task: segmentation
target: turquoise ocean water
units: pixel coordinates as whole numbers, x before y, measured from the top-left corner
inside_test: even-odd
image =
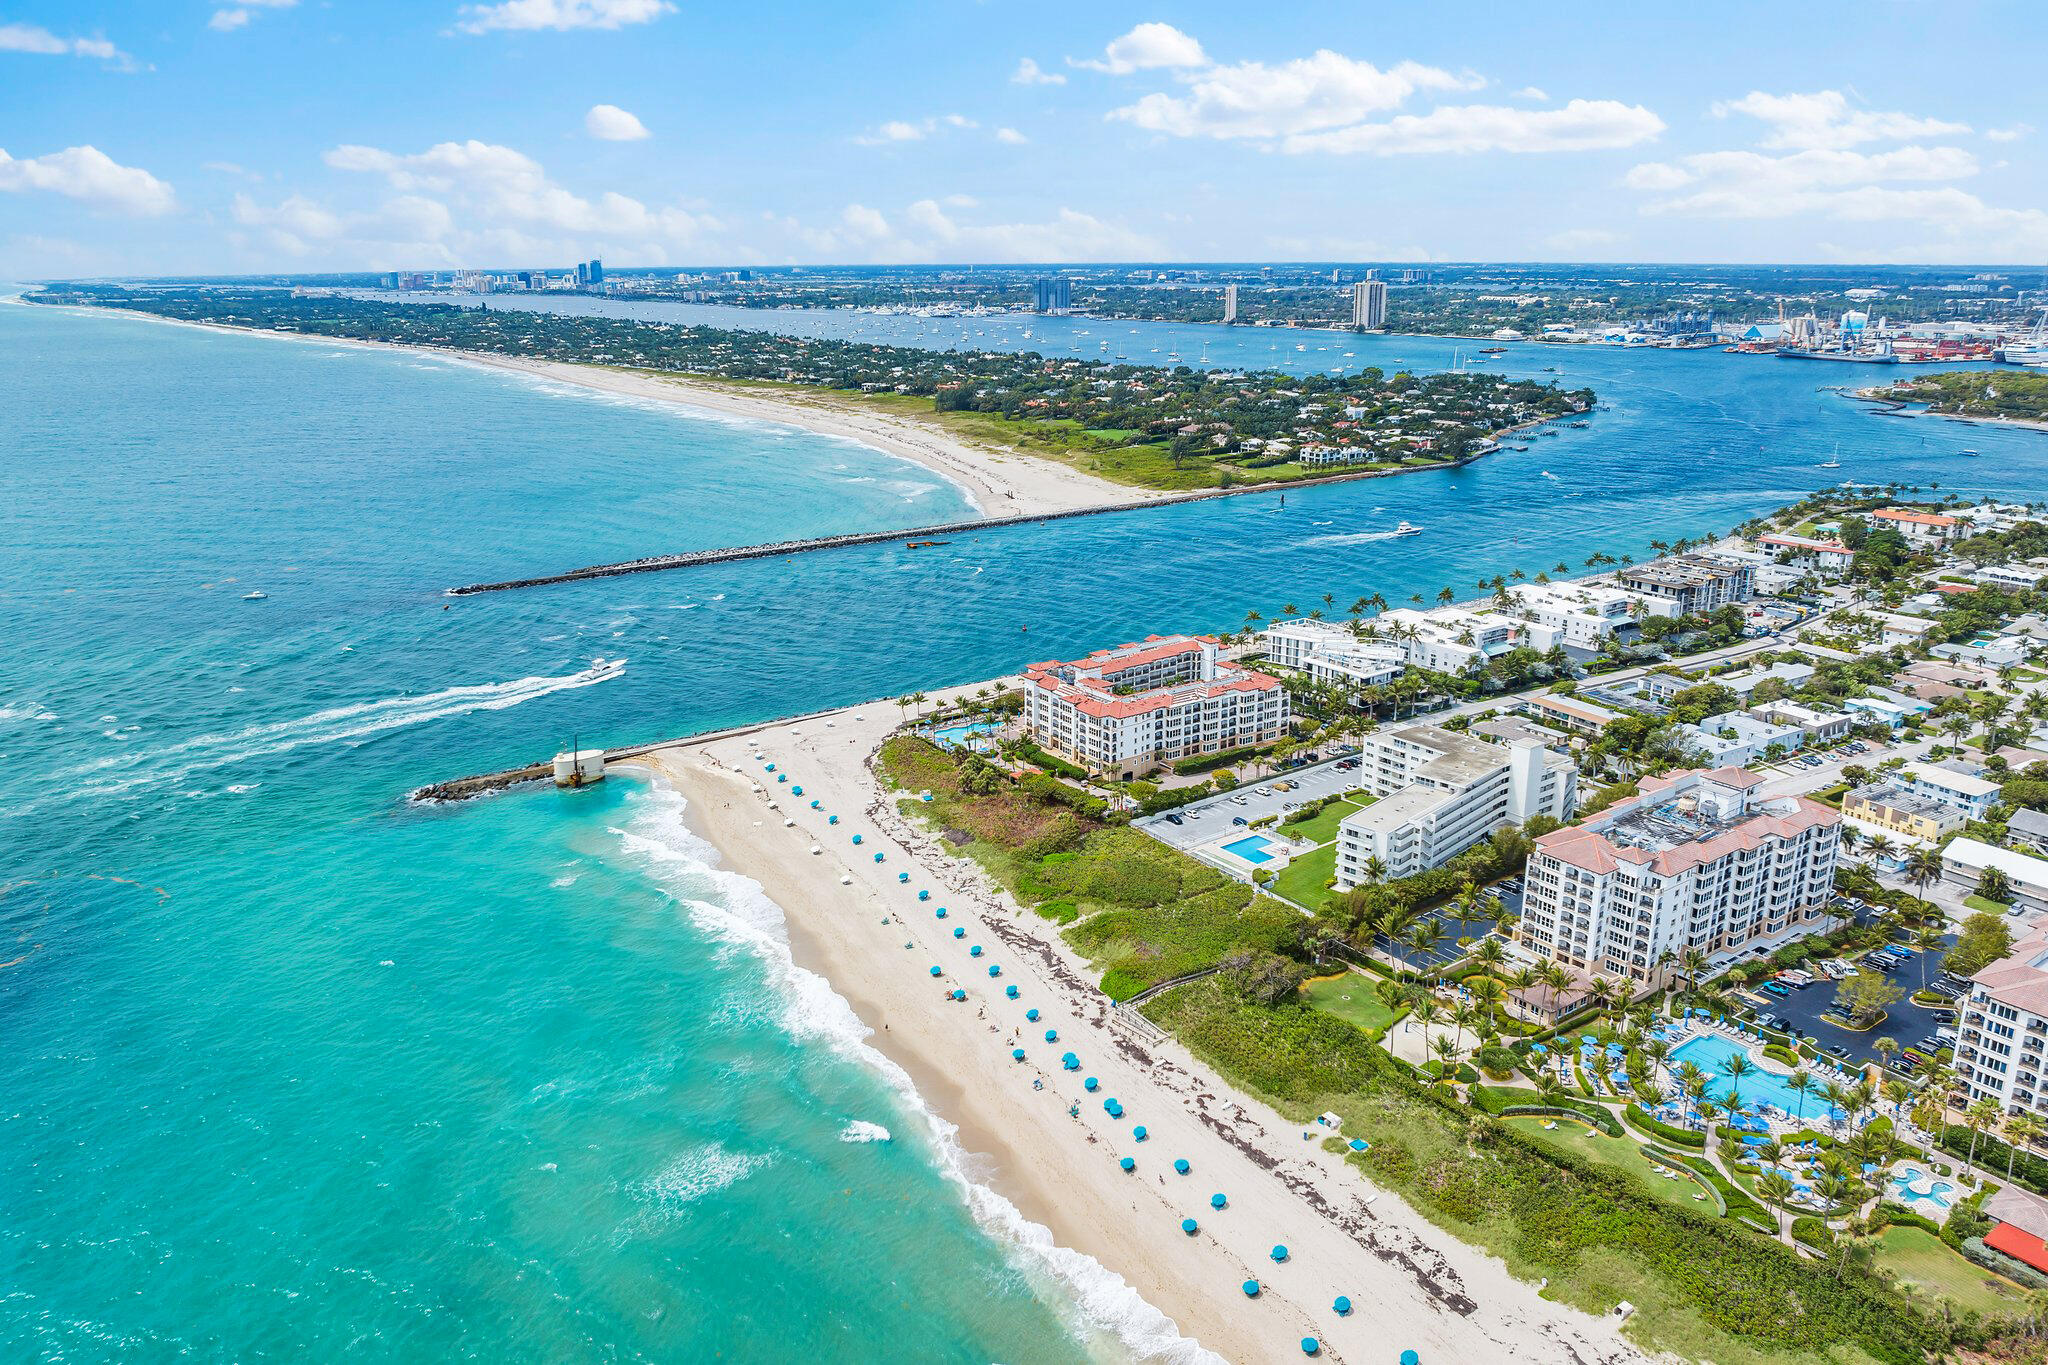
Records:
[[[1879,417],[1817,389],[1816,367],[1697,354],[1537,351],[1614,405],[1591,425],[1460,470],[970,536],[934,553],[883,547],[447,602],[444,586],[663,550],[943,520],[967,508],[925,472],[846,443],[591,396],[436,359],[0,304],[0,458],[9,492],[0,512],[0,1110],[0,1360],[1050,1360],[1142,1354],[1166,1343],[1157,1319],[1067,1256],[1021,1244],[1004,1206],[972,1186],[943,1137],[825,985],[788,964],[776,910],[681,831],[674,797],[626,782],[423,809],[402,799],[417,784],[543,755],[572,737],[617,744],[979,676],[1152,629],[1231,627],[1250,609],[1416,592],[1727,524],[1843,475],[2041,497],[2048,438]],[[1341,338],[1293,363],[1450,362],[1449,343]],[[1240,365],[1198,329],[1159,328],[1153,345]],[[1816,470],[1839,441],[1845,470]],[[1428,535],[1384,538],[1404,518]]]

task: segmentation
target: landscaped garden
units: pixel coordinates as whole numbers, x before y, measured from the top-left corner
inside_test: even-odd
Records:
[[[1347,972],[1342,975],[1314,978],[1303,985],[1303,994],[1312,1006],[1348,1021],[1377,1040],[1396,1017],[1394,1010],[1380,998],[1373,978],[1358,972]]]

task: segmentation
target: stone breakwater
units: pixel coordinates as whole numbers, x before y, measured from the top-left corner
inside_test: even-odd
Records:
[[[788,557],[802,553],[905,541],[920,541],[1017,526],[1259,493],[1284,493],[1293,489],[1424,471],[1459,468],[1498,448],[1490,445],[1458,459],[1396,469],[1361,470],[1302,479],[1211,489],[1056,511],[960,521],[909,529],[852,533],[743,546],[708,549],[648,557],[516,579],[459,586],[445,590],[448,596],[458,597],[760,558]]]

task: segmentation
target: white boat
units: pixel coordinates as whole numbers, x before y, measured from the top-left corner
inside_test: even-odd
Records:
[[[1997,352],[1998,358],[2006,363],[2048,368],[2048,306],[2041,309],[2042,319],[2031,331],[2004,344]]]
[[[1422,528],[1413,525],[1406,520],[1400,521],[1392,534],[1396,536],[1407,536],[1421,534]]]
[[[1819,467],[1823,469],[1838,469],[1842,467],[1838,459],[1831,458],[1829,461],[1822,463]]]
[[[242,600],[247,601],[256,601],[267,600],[267,594],[260,591],[253,591],[244,595]]]

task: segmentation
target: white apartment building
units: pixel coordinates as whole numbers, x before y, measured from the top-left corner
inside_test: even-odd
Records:
[[[1856,719],[1845,712],[1821,709],[1787,701],[1763,703],[1751,708],[1751,713],[1764,720],[1800,728],[1809,744],[1824,744],[1836,742],[1847,737]]]
[[[1961,524],[1957,517],[1900,508],[1885,508],[1869,513],[1876,529],[1893,529],[1901,532],[1910,543],[1921,547],[1942,545],[1955,537]]]
[[[1761,550],[1781,559],[1789,567],[1812,571],[1826,577],[1837,577],[1848,570],[1853,563],[1854,552],[1841,542],[1782,534],[1760,536],[1756,543]]]
[[[1290,713],[1287,695],[1278,680],[1221,659],[1213,637],[1151,636],[1144,641],[1094,653],[1081,660],[1040,662],[1027,667],[1027,733],[1046,749],[1097,771],[1277,741],[1286,730]]]
[[[2031,562],[2017,564],[1987,565],[1975,570],[1971,575],[1976,581],[2005,590],[2028,589],[2038,587],[2044,578],[2048,576],[2048,568]]]
[[[2048,910],[2048,860],[2008,849],[1999,848],[1969,837],[1956,837],[1942,847],[1943,881],[1960,895],[1971,895],[1985,871],[1995,869],[2004,874],[2011,889],[2011,903],[2029,911]]]
[[[1377,638],[1404,646],[1408,661],[1418,667],[1446,673],[1461,673],[1521,644],[1519,623],[1493,612],[1452,606],[1427,612],[1402,607],[1385,612],[1371,622]]]
[[[1743,767],[1765,761],[1772,745],[1780,746],[1781,755],[1805,748],[1807,737],[1802,726],[1772,721],[1750,712],[1728,712],[1705,718],[1696,725],[1686,724],[1674,726],[1674,732],[1688,748],[1713,766]]]
[[[1677,616],[1706,613],[1728,605],[1748,600],[1754,593],[1755,570],[1751,565],[1737,561],[1724,561],[1702,553],[1668,556],[1621,569],[1614,575],[1621,589],[1668,604],[1666,614]]]
[[[1384,639],[1360,638],[1347,626],[1323,620],[1303,618],[1274,623],[1261,631],[1262,650],[1275,665],[1299,669],[1318,682],[1350,689],[1387,684],[1400,675],[1409,660],[1405,645]]]
[[[1799,797],[1761,798],[1762,776],[1736,768],[1681,771],[1641,782],[1641,794],[1578,825],[1539,837],[1529,860],[1521,936],[1533,950],[1573,969],[1658,986],[1670,980],[1670,961],[1689,947],[1704,951],[1716,965],[1770,949],[1822,927],[1833,885],[1842,816],[1818,802]]]
[[[2048,1010],[2048,934],[2037,932],[2017,944],[2009,956],[1976,972],[1970,993],[1962,1000],[1955,1058],[1956,1074],[1972,1102],[1989,1099],[2006,1112],[2048,1112]]]
[[[1969,772],[1959,771],[1938,763],[1903,766],[1892,778],[1893,782],[1915,795],[1950,808],[1969,820],[1984,820],[2001,796],[2001,784]]]
[[[1346,817],[1338,826],[1336,887],[1343,891],[1370,880],[1369,863],[1378,858],[1387,878],[1400,877],[1436,867],[1506,825],[1518,825],[1541,813],[1563,820],[1577,808],[1577,767],[1569,757],[1536,743],[1496,744],[1426,724],[1367,735],[1361,755],[1361,783],[1380,800]]]
[[[1526,624],[1527,645],[1542,652],[1564,644],[1597,651],[1618,627],[1634,623],[1638,612],[1661,615],[1668,613],[1668,604],[1661,599],[1645,599],[1613,587],[1578,582],[1520,583],[1504,589],[1515,605],[1504,610],[1505,615],[1521,617]]]
[[[1352,288],[1352,327],[1378,331],[1385,326],[1388,292],[1386,283],[1376,278],[1369,278],[1355,282]]]

